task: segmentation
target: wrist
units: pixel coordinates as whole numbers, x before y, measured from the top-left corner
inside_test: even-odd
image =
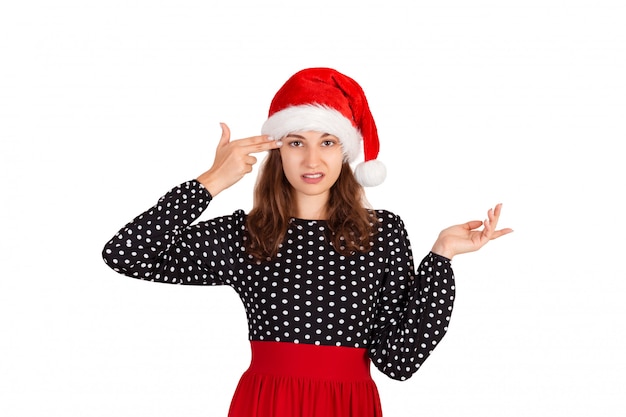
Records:
[[[454,253],[441,242],[437,241],[433,246],[431,250],[431,252],[451,260],[454,257],[455,253]]]
[[[204,186],[206,190],[210,193],[213,198],[218,194],[225,188],[220,185],[218,180],[213,177],[208,171],[197,177],[197,181]]]

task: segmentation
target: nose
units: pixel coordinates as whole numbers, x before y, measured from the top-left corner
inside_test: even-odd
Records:
[[[315,147],[309,147],[306,151],[305,159],[304,161],[306,166],[310,168],[314,168],[320,165],[321,156],[320,154],[320,150]]]

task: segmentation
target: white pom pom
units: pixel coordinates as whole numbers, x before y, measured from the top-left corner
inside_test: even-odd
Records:
[[[355,168],[355,176],[358,182],[362,185],[366,187],[371,187],[376,186],[380,184],[385,180],[386,176],[386,169],[385,165],[381,162],[377,160],[370,160],[370,161],[359,163]]]

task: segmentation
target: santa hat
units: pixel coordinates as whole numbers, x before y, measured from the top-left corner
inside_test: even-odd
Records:
[[[379,140],[376,126],[363,90],[353,79],[331,68],[309,68],[297,72],[279,89],[271,103],[268,118],[260,131],[277,139],[298,131],[317,131],[331,134],[337,137],[341,142],[344,154],[344,160],[350,163],[355,162],[359,154],[359,146],[363,145],[364,161],[355,166],[355,177],[364,186],[376,186],[383,182],[386,176],[386,169],[383,163],[377,160],[379,149]]]

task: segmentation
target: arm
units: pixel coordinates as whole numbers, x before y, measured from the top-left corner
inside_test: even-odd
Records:
[[[372,339],[369,354],[375,366],[382,372],[393,379],[406,380],[414,374],[428,357],[446,333],[452,310],[455,292],[453,271],[450,264],[450,260],[431,252],[422,261],[415,272],[410,243],[402,221],[396,215],[396,224],[393,232],[386,238],[394,244],[390,253],[385,276],[385,282],[379,298],[379,307],[372,334]]]
[[[370,356],[377,368],[393,379],[404,380],[412,376],[428,357],[446,333],[451,315],[455,293],[454,277],[450,262],[455,255],[479,250],[488,242],[511,232],[511,228],[496,230],[501,210],[501,203],[488,211],[488,217],[484,222],[473,221],[443,229],[430,252],[422,261],[414,275],[411,247],[402,221],[397,217],[397,236],[387,236],[390,241],[400,242],[391,253],[386,276],[387,280],[381,294],[379,311],[374,327]],[[483,230],[476,230],[483,224]]]
[[[223,269],[217,267],[225,262],[218,261],[231,258],[230,250],[224,249],[229,247],[224,238],[226,234],[220,224],[243,222],[243,213],[198,224],[192,226],[192,222],[199,217],[211,200],[211,196],[201,184],[193,180],[179,185],[160,198],[156,204],[123,227],[105,246],[102,253],[105,263],[115,271],[128,276],[140,279],[175,284],[222,284]],[[238,236],[234,233],[230,239],[237,240]]]
[[[118,232],[105,246],[102,254],[106,264],[119,273],[142,279],[173,283],[204,284],[222,284],[220,274],[225,274],[223,265],[229,264],[215,261],[221,257],[228,258],[233,249],[229,243],[237,240],[242,229],[237,223],[243,222],[243,211],[231,217],[226,217],[192,226],[193,222],[206,208],[216,194],[235,183],[251,170],[256,160],[250,153],[277,148],[280,144],[262,135],[230,142],[230,130],[222,123],[222,136],[219,142],[213,166],[196,180],[188,181],[173,189],[160,199],[157,204],[137,217]]]

